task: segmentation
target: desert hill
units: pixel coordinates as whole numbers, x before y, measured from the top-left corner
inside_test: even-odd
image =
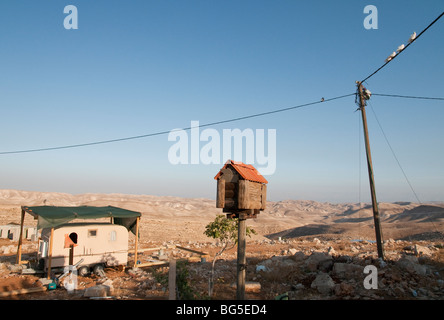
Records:
[[[82,205],[101,206],[109,205],[142,212],[141,229],[152,240],[164,241],[169,240],[208,240],[203,234],[205,225],[214,219],[217,214],[222,214],[222,210],[215,207],[215,200],[210,199],[186,198],[163,196],[116,194],[80,194],[76,195],[64,193],[11,190],[0,190],[0,224],[20,223],[20,206],[52,205],[57,206],[78,206]],[[247,222],[259,233],[258,237],[272,238],[291,238],[308,236],[347,237],[374,240],[374,224],[371,204],[357,203],[342,203],[338,204],[305,200],[284,200],[286,201],[267,202],[267,207],[258,218]],[[398,202],[394,203],[379,203],[379,207],[384,239],[391,238],[404,238],[421,234],[440,233],[444,232],[444,203],[422,204],[407,202]],[[26,224],[36,223],[27,216]]]

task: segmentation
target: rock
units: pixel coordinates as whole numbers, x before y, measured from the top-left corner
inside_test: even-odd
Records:
[[[14,273],[19,273],[24,269],[24,265],[13,264],[9,264],[8,267],[9,270]]]
[[[318,265],[318,270],[322,271],[323,272],[327,272],[331,271],[333,264],[333,262],[330,258],[329,260],[325,260],[321,261]]]
[[[338,254],[337,253],[334,249],[334,248],[330,246],[328,249],[328,254],[331,256]]]
[[[270,271],[277,267],[288,266],[292,266],[297,264],[297,263],[292,257],[282,256],[274,256],[271,258],[263,261],[259,264],[266,268],[266,270],[261,270],[264,271]]]
[[[350,284],[342,282],[340,284],[336,284],[334,288],[335,294],[338,296],[345,296],[352,295],[354,291],[354,286]]]
[[[311,288],[317,289],[318,292],[322,294],[329,294],[334,289],[335,285],[334,281],[332,279],[327,273],[320,273],[311,284]]]
[[[293,286],[292,285],[292,290],[298,290],[305,289],[305,286],[301,283],[299,283],[297,284]]]
[[[341,276],[354,275],[359,273],[362,274],[364,269],[362,266],[351,263],[337,263],[339,262],[333,264],[333,271],[336,275]]]
[[[247,281],[245,283],[245,292],[260,292],[261,288],[261,284],[259,282]],[[231,286],[232,288],[236,288],[237,286],[237,284],[236,283],[232,283]]]
[[[245,283],[245,292],[260,292],[261,288],[261,284],[259,282],[247,281]]]
[[[294,248],[292,248],[288,250],[288,253],[292,255],[295,255],[298,251]]]
[[[359,248],[358,250],[355,246],[350,246],[350,250],[352,253],[356,253],[359,252]]]
[[[327,263],[332,260],[331,256],[321,252],[314,252],[313,254],[309,256],[307,260],[305,262],[306,267],[311,271],[316,271],[321,264],[323,264]]]
[[[107,286],[110,288],[110,292],[112,292],[114,289],[113,284],[113,280],[109,279],[108,279],[101,284]]]
[[[351,256],[347,255],[340,255],[336,260],[336,262],[347,263],[351,262],[353,260]]]
[[[417,258],[413,256],[405,256],[398,260],[397,265],[403,269],[411,273],[415,273],[419,275],[426,275],[428,271],[427,266],[423,265],[420,265]]]
[[[267,271],[267,267],[263,265],[257,265],[256,268],[256,272],[265,271],[263,272]]]
[[[109,286],[102,284],[100,285],[98,285],[87,288],[84,293],[84,297],[105,297],[111,294],[111,289]]]
[[[423,246],[417,245],[415,245],[413,250],[416,256],[430,256],[432,255],[432,251],[428,248]]]
[[[296,252],[292,257],[293,260],[299,262],[300,262],[306,259],[306,257],[304,253],[300,251]]]
[[[387,264],[382,258],[378,258],[378,261],[377,259],[380,268],[383,268],[387,266]]]

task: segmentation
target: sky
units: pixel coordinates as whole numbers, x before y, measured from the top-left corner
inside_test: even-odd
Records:
[[[251,0],[85,1],[65,0],[25,1],[5,0],[0,2],[0,120],[0,189],[73,193],[119,193],[216,199],[216,183],[214,177],[226,161],[225,155],[236,154],[223,143],[236,128],[253,136],[253,140],[245,139],[238,160],[251,163],[261,171],[268,167],[268,200],[277,201],[289,199],[337,202],[370,202],[361,115],[355,103],[356,81],[362,80],[386,62],[386,57],[407,41],[414,31],[419,33],[444,11],[443,0],[415,1],[275,1]],[[438,21],[400,55],[363,84],[373,93],[366,108],[377,197],[378,201],[444,201],[443,101],[385,97],[378,94],[443,97],[444,18]],[[142,138],[78,147],[20,153],[7,152],[61,147],[154,134]],[[271,114],[206,126],[202,125],[298,106],[309,105]],[[363,13],[366,5],[373,5],[378,11]],[[202,126],[193,130],[173,131],[197,125]],[[63,10],[70,5],[75,6],[77,13]],[[373,28],[363,25],[366,18]]]

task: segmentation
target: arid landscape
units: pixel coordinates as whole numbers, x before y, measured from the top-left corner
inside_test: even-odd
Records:
[[[440,300],[444,298],[444,203],[416,203],[404,202],[379,204],[384,245],[385,261],[378,259],[371,204],[349,203],[333,204],[305,200],[268,201],[266,210],[261,212],[256,219],[249,219],[246,224],[258,233],[247,239],[247,276],[246,299],[253,299],[357,299],[415,299]],[[215,208],[215,200],[152,196],[147,195],[103,194],[84,194],[78,195],[10,190],[0,190],[0,225],[20,222],[20,206],[52,205],[57,206],[114,206],[141,212],[139,248],[161,248],[139,255],[141,262],[150,261],[166,257],[165,264],[154,267],[134,268],[130,265],[124,270],[117,268],[105,268],[105,276],[93,275],[78,278],[78,286],[74,293],[70,293],[62,286],[42,292],[6,296],[0,299],[93,299],[86,293],[89,287],[107,288],[94,299],[168,299],[168,259],[173,258],[187,263],[177,270],[184,273],[186,285],[190,290],[193,299],[208,299],[208,281],[214,254],[221,248],[216,240],[209,238],[204,234],[205,228],[223,210]],[[43,286],[40,274],[27,274],[15,264],[17,242],[0,238],[0,293]],[[225,252],[216,262],[215,285],[212,299],[236,299],[236,247]],[[377,288],[365,289],[364,282],[369,273],[364,270],[369,264],[377,268]],[[23,247],[23,259],[31,262],[37,252],[37,243],[25,239]],[[24,225],[36,227],[36,221],[27,214]],[[134,247],[135,237],[130,232],[130,247]]]

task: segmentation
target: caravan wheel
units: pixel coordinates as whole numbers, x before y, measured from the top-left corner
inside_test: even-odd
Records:
[[[78,275],[79,275],[83,277],[88,276],[90,272],[90,268],[87,266],[81,266],[78,270]]]
[[[104,269],[104,265],[102,264],[96,264],[93,268],[93,272],[96,276],[97,275],[101,277],[104,277],[105,275]]]

